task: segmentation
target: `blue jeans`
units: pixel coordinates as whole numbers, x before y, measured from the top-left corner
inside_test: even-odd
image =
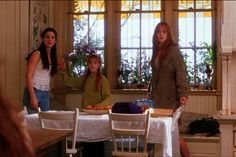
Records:
[[[40,106],[41,111],[45,111],[49,110],[49,91],[42,91],[35,88],[34,89],[34,93],[35,91],[36,98],[38,102],[39,108]],[[27,88],[24,89],[23,100],[23,105],[27,107],[27,110],[29,114],[36,113],[35,109],[33,109],[30,105],[30,96]]]

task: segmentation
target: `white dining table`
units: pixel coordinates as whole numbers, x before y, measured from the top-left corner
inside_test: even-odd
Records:
[[[150,117],[150,124],[148,140],[149,143],[157,144],[161,144],[161,149],[162,147],[161,153],[163,157],[178,156],[179,156],[179,134],[178,127],[173,131],[171,131],[172,123],[172,117]],[[80,142],[94,142],[111,140],[112,139],[111,134],[111,129],[110,127],[108,114],[97,115],[93,115],[82,112],[80,112],[78,118],[77,141]],[[25,115],[25,121],[28,128],[33,129],[37,129],[41,128],[38,116],[38,114],[27,114],[29,115]],[[68,128],[71,124],[61,121],[63,122],[57,122],[53,121],[55,122],[48,122],[48,124],[54,127],[58,127],[59,128],[63,126],[64,127],[68,126]],[[69,111],[59,111],[62,112],[71,112]]]

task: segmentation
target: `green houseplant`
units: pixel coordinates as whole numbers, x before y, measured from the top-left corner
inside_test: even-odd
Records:
[[[184,60],[185,66],[186,64],[187,77],[190,84],[193,88],[197,88],[199,84],[203,85],[205,86],[201,88],[205,88],[210,89],[212,88],[212,82],[214,75],[213,76],[214,69],[216,62],[216,41],[211,47],[211,45],[205,42],[203,42],[200,49],[193,49],[193,53],[194,51],[196,54],[196,60],[193,61],[188,54],[189,53],[184,53],[182,52]],[[194,43],[190,43],[190,45],[192,44]]]

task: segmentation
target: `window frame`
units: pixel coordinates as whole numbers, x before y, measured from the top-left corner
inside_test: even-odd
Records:
[[[197,46],[196,43],[196,28],[195,26],[197,25],[196,22],[196,14],[199,12],[211,12],[212,14],[212,20],[211,18],[212,26],[212,35],[211,40],[212,38],[211,48],[215,47],[214,46],[214,44],[219,45],[218,39],[217,36],[218,33],[216,29],[217,18],[216,20],[217,14],[217,5],[215,1],[213,0],[212,0],[211,9],[196,9],[196,4],[195,6],[197,0],[193,0],[194,4],[194,8],[190,9],[178,9],[178,1],[176,1],[173,10],[175,15],[175,19],[174,19],[177,25],[176,28],[177,28],[175,33],[176,33],[177,38],[175,39],[179,39],[179,35],[178,32],[179,28],[178,19],[178,13],[181,12],[187,13],[189,12],[194,13],[194,45],[193,47],[188,46],[182,47],[180,45],[180,50],[188,49],[192,49],[194,52],[194,64],[196,64],[196,55],[198,50],[202,50],[206,48],[207,47],[201,46]],[[217,56],[218,52],[216,52],[216,58],[215,62],[216,62],[212,67],[214,72],[212,74],[212,87],[213,89],[217,89],[217,83],[216,85],[217,80],[216,75],[217,67]],[[194,88],[196,79],[194,75],[194,83],[192,87]],[[194,66],[194,73],[198,73],[196,71],[196,66]],[[174,29],[173,26],[172,29]],[[177,42],[178,44],[178,41]]]
[[[113,1],[105,0],[105,26],[104,24],[105,30],[104,34],[105,38],[105,51],[104,56],[105,74],[107,77],[110,83],[111,88],[113,89],[117,88],[118,84],[118,70],[119,64],[117,60],[118,57],[120,57],[119,51],[120,47],[120,31],[118,26],[120,25],[119,17],[116,12],[119,10],[120,6],[120,1]],[[177,43],[178,31],[178,21],[177,14],[178,14],[176,10],[178,1],[162,1],[162,5],[163,9],[161,11],[161,20],[164,20],[169,23],[173,33],[174,39]],[[215,29],[212,29],[213,33],[212,34],[212,39],[215,39],[217,43],[218,47],[220,47],[220,29],[217,29],[217,26],[220,25],[220,13],[218,12],[218,8],[221,7],[221,3],[213,0],[214,1],[213,6],[215,10],[213,14],[212,15],[212,27]],[[221,67],[220,69],[221,63],[220,59],[217,57],[217,61],[216,61],[213,79],[213,83],[214,89],[220,90],[221,88],[221,79],[216,79],[218,78],[216,77],[220,75]],[[218,57],[218,55],[219,51],[218,49],[217,54]]]
[[[119,32],[118,30],[117,33],[119,37],[120,40],[118,42],[118,51],[120,54],[121,56],[121,51],[124,50],[133,50],[138,52],[140,56],[142,55],[142,51],[144,50],[148,50],[152,51],[152,45],[149,46],[151,47],[142,46],[142,19],[142,15],[149,13],[159,13],[160,15],[160,22],[162,19],[162,14],[163,10],[162,9],[163,3],[161,3],[160,10],[142,10],[142,5],[140,5],[140,9],[132,10],[126,10],[122,11],[121,7],[122,7],[120,2],[119,5],[119,9],[115,11],[115,14],[117,14],[117,19],[119,22],[119,27],[120,25],[121,19],[121,14],[137,14],[139,17],[139,23],[138,23],[140,27],[139,30],[140,39],[139,40],[139,45],[136,47],[121,47],[121,27],[120,27],[119,28]],[[141,80],[142,70],[138,70],[138,72],[139,78],[137,83],[120,83],[119,79],[118,81],[118,88],[147,88],[148,84],[142,83]],[[141,56],[139,59],[139,62],[138,69],[143,69],[140,67],[144,66],[142,65]],[[120,67],[121,63],[119,63],[117,68],[118,72],[117,77],[119,77]],[[150,39],[152,43],[152,33]],[[120,55],[120,59],[121,61],[121,57]],[[142,2],[142,0],[139,1]]]

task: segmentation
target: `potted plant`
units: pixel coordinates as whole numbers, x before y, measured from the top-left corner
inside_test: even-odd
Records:
[[[204,74],[204,80],[201,81],[204,81],[205,85],[205,89],[211,90],[212,88],[212,83],[213,77],[212,75],[213,73],[216,60],[216,43],[215,41],[212,47],[207,43],[205,42],[204,41],[203,45],[206,49],[205,51],[201,51],[203,52],[202,55],[201,60],[203,61],[197,66],[199,66],[199,70]]]

